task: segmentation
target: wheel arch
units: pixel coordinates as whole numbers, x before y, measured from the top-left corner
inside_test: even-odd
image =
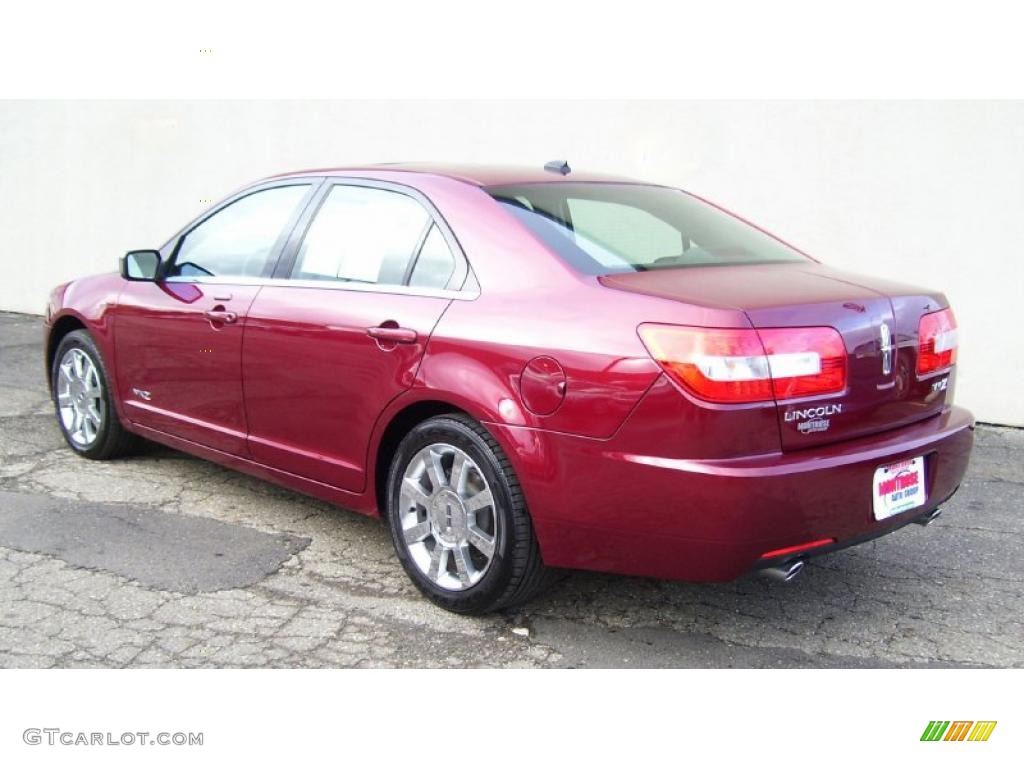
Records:
[[[100,311],[83,313],[75,309],[65,308],[51,318],[45,342],[45,360],[48,389],[52,396],[52,369],[58,348],[65,337],[76,330],[86,331],[92,338],[108,375],[107,385],[110,391],[114,409],[122,425],[130,431],[131,425],[123,410],[115,361],[112,333],[112,320],[109,304]]]
[[[479,421],[477,417],[452,403],[441,399],[425,399],[406,404],[390,417],[380,435],[375,451],[372,497],[378,513],[383,516],[386,509],[387,481],[391,463],[398,446],[402,440],[415,426],[432,417],[448,413],[459,413]]]
[[[510,423],[482,408],[476,402],[449,391],[414,388],[392,402],[380,419],[367,455],[368,481],[362,496],[367,513],[383,516],[386,510],[386,486],[390,464],[399,443],[412,428],[426,419],[446,413],[458,413],[473,419],[495,439],[512,465],[531,511],[544,507],[545,493],[537,485],[538,477],[544,478],[553,471],[553,465],[557,460],[546,432],[529,426]]]
[[[48,387],[52,394],[53,365],[57,349],[64,337],[76,330],[88,330],[87,324],[77,315],[70,313],[66,313],[54,320],[48,334],[45,353],[46,377]]]

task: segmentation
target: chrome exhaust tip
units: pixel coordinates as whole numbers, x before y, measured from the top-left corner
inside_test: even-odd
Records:
[[[805,563],[803,560],[797,560],[778,566],[761,569],[759,573],[764,576],[773,580],[784,582],[789,582],[796,578],[804,569]]]
[[[942,510],[937,508],[930,513],[914,521],[917,524],[923,526],[928,526],[942,515]]]

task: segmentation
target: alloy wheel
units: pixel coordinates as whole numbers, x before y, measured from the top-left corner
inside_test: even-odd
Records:
[[[79,447],[86,448],[94,443],[102,429],[106,415],[106,411],[100,374],[93,360],[81,348],[71,347],[62,357],[59,365],[57,383],[57,401],[61,421],[71,441]]]
[[[402,535],[411,559],[419,571],[437,586],[450,591],[465,590],[479,583],[492,563],[497,545],[499,520],[489,484],[479,467],[465,451],[446,443],[434,443],[423,448],[412,457],[405,470],[400,490],[400,522]]]

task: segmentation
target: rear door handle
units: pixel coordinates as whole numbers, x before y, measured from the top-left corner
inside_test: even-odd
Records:
[[[384,325],[371,327],[366,329],[368,335],[375,339],[388,342],[409,344],[417,342],[418,337],[416,330],[401,327]]]
[[[213,322],[218,322],[228,324],[237,322],[238,317],[235,312],[228,311],[221,309],[211,309],[204,312],[206,318]]]

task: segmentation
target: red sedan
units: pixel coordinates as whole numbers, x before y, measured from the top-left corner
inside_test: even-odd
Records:
[[[266,179],[239,191],[187,225],[160,249],[129,252],[118,273],[79,279],[55,289],[47,311],[47,367],[60,428],[73,451],[92,460],[122,456],[141,436],[388,521],[398,558],[419,590],[446,609],[474,614],[523,602],[543,588],[557,568],[589,569],[670,579],[721,581],[755,570],[791,579],[808,558],[934,518],[962,480],[972,447],[973,417],[952,404],[957,350],[956,321],[942,293],[831,269],[745,221],[679,189],[574,171],[558,161],[536,169],[409,165],[302,171]]]

